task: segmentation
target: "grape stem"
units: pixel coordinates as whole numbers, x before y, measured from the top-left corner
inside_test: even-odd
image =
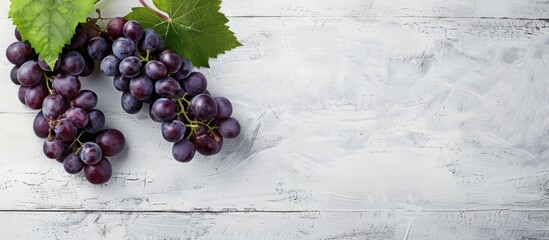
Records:
[[[46,86],[48,89],[49,94],[53,94],[54,90],[53,92],[53,89],[51,85],[53,80],[53,77],[48,77],[45,73],[44,75],[47,81],[46,82]]]
[[[81,147],[84,144],[80,141],[80,137],[84,134],[85,131],[82,131],[73,141],[68,147],[69,151],[74,145],[74,144],[78,143],[80,146],[74,153],[76,155],[78,154],[81,148]]]
[[[184,100],[190,106],[190,102],[184,98],[189,94],[185,93],[181,98],[175,98],[175,99],[178,104],[180,108],[180,110],[177,114],[177,115],[179,119],[182,114],[187,121],[188,122],[184,124],[191,129],[191,132],[187,138],[188,140],[193,133],[197,131],[197,130],[200,126],[198,125],[202,125],[208,128],[208,131],[211,132],[217,128],[215,127],[211,127],[210,124],[215,120],[213,119],[206,123],[202,122],[204,121],[193,120],[188,116],[184,105],[183,102]]]
[[[163,13],[156,10],[152,8],[143,0],[139,0],[140,3],[146,8],[150,9],[152,11],[161,18],[165,20],[170,22],[172,21],[170,17]]]

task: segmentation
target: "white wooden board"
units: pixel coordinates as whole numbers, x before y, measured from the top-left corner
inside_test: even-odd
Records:
[[[100,93],[99,108],[107,112],[107,125],[122,130],[127,137],[128,147],[121,156],[112,159],[115,174],[112,180],[103,186],[90,186],[81,175],[71,176],[65,173],[61,165],[42,156],[41,140],[35,137],[31,127],[35,112],[24,107],[17,101],[17,87],[11,84],[8,77],[11,67],[4,55],[0,55],[0,71],[5,77],[0,92],[0,231],[10,239],[62,238],[157,239],[433,239],[549,239],[547,216],[549,212],[549,107],[547,55],[549,48],[547,3],[539,1],[227,1],[223,2],[223,11],[230,16],[230,26],[244,46],[211,61],[211,69],[201,69],[209,79],[210,92],[232,99],[236,117],[242,121],[243,133],[239,138],[226,142],[222,153],[212,157],[198,157],[189,164],[180,164],[171,158],[171,145],[162,139],[158,124],[148,120],[148,114],[126,115],[119,106],[119,93],[114,90],[111,80],[97,74],[83,81],[85,87]],[[11,21],[6,18],[9,2],[0,4],[0,28],[9,34],[0,39],[1,47],[13,42]],[[103,1],[100,7],[115,6],[115,10],[103,11],[106,16],[124,15],[137,1]]]

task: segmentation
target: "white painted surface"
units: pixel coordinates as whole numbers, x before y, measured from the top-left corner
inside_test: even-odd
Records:
[[[549,3],[542,1],[433,1],[240,1],[224,0],[223,9],[230,17],[230,26],[244,45],[211,62],[211,69],[202,70],[208,77],[210,91],[233,100],[236,116],[243,125],[243,136],[226,143],[220,155],[206,158],[200,156],[187,165],[171,160],[170,145],[161,138],[158,124],[148,120],[147,114],[126,115],[119,106],[119,94],[113,88],[109,79],[96,75],[83,81],[85,86],[100,94],[99,108],[108,112],[107,125],[122,130],[128,139],[128,150],[112,161],[115,173],[112,180],[104,186],[91,186],[80,176],[69,176],[57,162],[42,158],[41,140],[35,137],[31,127],[34,112],[25,108],[17,101],[17,87],[9,82],[10,63],[0,55],[0,70],[5,80],[0,89],[0,147],[0,232],[9,239],[65,238],[152,239],[334,239],[549,239],[549,154],[546,150],[549,143],[548,47],[549,42],[547,22],[535,18],[548,18]],[[107,17],[125,14],[137,0],[103,0],[100,7],[115,6],[115,10],[103,10]],[[13,41],[11,21],[7,18],[8,1],[0,3],[0,28],[9,34],[0,39],[0,45],[6,46]]]

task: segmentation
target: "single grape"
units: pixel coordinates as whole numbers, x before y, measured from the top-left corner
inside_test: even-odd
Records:
[[[30,87],[36,85],[41,82],[44,78],[44,72],[40,67],[36,61],[30,60],[21,65],[18,71],[17,72],[17,78],[20,84],[24,86]]]
[[[65,75],[58,74],[54,79],[53,84],[52,82],[53,89],[56,93],[62,96],[67,99],[71,99],[77,96],[80,92],[81,87],[81,83],[78,77],[77,76]]]
[[[26,104],[25,100],[25,96],[27,91],[29,88],[30,87],[20,86],[19,85],[18,93],[18,97],[19,101],[23,104]],[[40,105],[39,109],[41,107]],[[41,102],[40,103],[41,105]]]
[[[108,76],[114,76],[118,74],[119,74],[119,68],[120,60],[114,55],[108,55],[108,56],[104,58],[101,62],[100,68],[103,75]]]
[[[224,97],[216,97],[214,98],[216,102],[218,107],[218,111],[215,117],[217,119],[221,119],[221,120],[229,118],[231,116],[232,112],[233,111],[231,102],[226,98]]]
[[[43,101],[42,107],[42,111],[45,117],[49,119],[51,118],[55,119],[65,112],[66,109],[68,108],[65,100],[62,96],[54,94],[50,95],[48,95]]]
[[[126,92],[129,90],[129,86],[131,79],[132,78],[128,78],[121,76],[123,75],[116,75],[113,79],[113,84],[115,88],[116,89],[121,92]]]
[[[96,143],[99,145],[103,152],[103,156],[114,156],[120,153],[124,149],[125,145],[125,138],[123,134],[119,130],[113,129],[107,129],[101,132],[100,132],[96,139]]]
[[[157,50],[160,45],[160,37],[156,31],[152,29],[146,29],[143,31],[143,35],[141,39],[138,44],[138,47],[140,51],[145,52],[149,51],[149,53],[151,53]]]
[[[186,132],[186,128],[183,122],[179,120],[174,120],[170,121],[167,121],[163,122],[161,128],[161,132],[165,140],[169,142],[177,142],[183,139],[184,136]]]
[[[36,136],[40,138],[44,138],[48,137],[49,133],[49,129],[50,127],[48,121],[44,116],[41,111],[35,116],[35,118],[33,122],[33,130]]]
[[[149,106],[149,116],[151,119],[152,120],[156,122],[162,123],[163,121],[160,120],[155,117],[152,112],[153,106],[151,103]]]
[[[72,38],[71,37],[71,42],[68,46],[67,49],[69,50],[73,50],[78,51],[85,50],[86,44],[87,43],[89,38],[87,33],[83,31],[76,31],[76,32]]]
[[[142,108],[143,106],[143,102],[134,97],[129,93],[128,92],[124,92],[121,97],[121,105],[124,111],[130,114],[134,114],[139,112]]]
[[[70,51],[65,55],[63,56],[61,66],[61,72],[67,75],[78,75],[83,72],[83,71],[85,67],[85,62],[84,58],[79,52],[75,51]]]
[[[175,73],[179,71],[183,63],[181,57],[175,52],[171,50],[164,50],[159,56],[158,60],[164,64],[168,73],[171,74]]]
[[[99,162],[103,156],[102,150],[99,145],[93,142],[85,142],[81,147],[80,151],[79,156],[82,161],[83,162],[88,165],[94,165],[98,163],[100,163]]]
[[[19,67],[15,66],[11,69],[10,74],[10,78],[13,83],[17,85],[21,85],[22,84],[18,81],[17,76],[17,72],[18,74]]]
[[[38,57],[38,63],[39,65],[42,69],[43,70],[47,72],[52,72],[51,67],[42,59],[40,55]],[[60,70],[61,62],[61,55],[60,55],[57,60],[54,67],[54,71],[57,72]]]
[[[126,58],[134,55],[136,51],[136,47],[135,42],[130,39],[126,38],[118,38],[113,42],[112,47],[112,51],[115,56],[119,59],[124,59]]]
[[[87,52],[90,57],[94,60],[99,61],[106,57],[110,52],[111,48],[107,40],[101,37],[95,37],[88,42],[87,48]]]
[[[121,17],[115,17],[108,22],[107,27],[107,32],[112,39],[116,39],[121,37],[125,34],[123,32],[124,26],[127,21],[127,20]]]
[[[131,20],[127,22],[126,22],[123,28],[123,33],[125,37],[132,40],[133,41],[137,42],[142,38],[143,34],[143,29],[141,25],[138,22]]]
[[[241,129],[239,122],[236,119],[232,118],[228,118],[228,119],[221,121],[219,125],[219,133],[220,133],[222,137],[230,139],[236,138],[239,134]]]
[[[81,172],[85,165],[78,156],[72,153],[70,153],[64,158],[63,163],[64,168],[67,173],[72,174],[76,174],[80,172]]]
[[[83,71],[78,75],[83,77],[90,76],[95,70],[95,61],[88,56],[84,56],[85,62],[85,66]]]
[[[137,57],[134,56],[130,56],[122,60],[119,65],[119,71],[122,76],[129,78],[131,78],[135,77],[140,74],[140,72],[142,68],[142,64],[141,60]]]
[[[89,121],[89,117],[85,110],[81,108],[77,107],[71,107],[65,111],[65,118],[71,122],[76,128],[83,128],[87,125]]]
[[[81,108],[86,112],[90,111],[95,108],[98,102],[98,98],[95,92],[94,92],[90,90],[82,90],[75,98],[71,100],[70,105],[72,107],[77,107]]]
[[[172,119],[176,117],[177,104],[173,99],[167,98],[159,98],[153,103],[151,111],[152,115],[157,119],[161,121],[167,121]]]
[[[25,103],[29,108],[34,109],[41,109],[43,104],[43,100],[45,99],[48,94],[48,90],[43,84],[39,84],[29,88],[26,90],[24,100],[25,98]]]
[[[6,50],[6,56],[8,60],[8,61],[17,66],[20,66],[26,62],[33,59],[34,55],[34,52],[29,43],[19,41],[11,44],[10,44]]]
[[[193,144],[189,141],[185,139],[182,140],[174,144],[172,148],[172,154],[175,159],[180,162],[188,162],[192,160],[195,154],[195,148]]]
[[[130,82],[129,90],[130,94],[140,101],[144,101],[148,99],[149,99],[153,92],[154,88],[153,84],[151,79],[145,75],[140,75],[138,76],[133,78]]]
[[[217,142],[215,141],[213,137],[207,134],[202,134],[204,135],[197,136],[193,141],[196,151],[197,151],[203,155],[204,155],[208,156],[213,155],[219,152],[219,146]]]
[[[166,77],[155,82],[155,90],[158,96],[163,97],[171,98],[176,97],[179,92],[181,88],[178,82],[174,79],[170,77]]]
[[[105,116],[103,112],[97,109],[95,109],[88,112],[89,119],[88,123],[84,128],[85,131],[89,133],[96,133],[102,130],[105,124]]]
[[[178,80],[182,80],[181,81],[188,77],[192,72],[193,68],[193,64],[187,58],[183,57],[182,57],[181,58],[182,63],[181,66],[177,72],[173,74],[173,77]]]
[[[19,32],[16,28],[14,31],[15,38],[19,41],[22,41],[22,39],[20,31]]]
[[[57,139],[63,142],[68,142],[72,141],[76,138],[77,132],[77,128],[67,119],[61,119],[61,121],[54,127],[55,137]]]
[[[204,75],[198,72],[193,72],[186,78],[182,81],[182,85],[184,89],[188,92],[190,97],[193,97],[204,92],[207,88],[207,81]]]
[[[155,60],[150,60],[145,66],[145,71],[146,75],[153,79],[160,79],[166,76],[167,72],[166,68],[162,62]]]
[[[84,174],[89,183],[96,184],[103,184],[109,181],[112,175],[112,167],[108,159],[104,157],[95,165],[85,165],[84,168]]]
[[[190,107],[191,111],[196,118],[200,120],[207,120],[213,118],[217,115],[218,109],[218,107],[216,101],[211,96],[203,94],[201,94],[192,98]]]
[[[62,156],[62,155],[67,147],[65,144],[60,141],[56,139],[52,140],[45,140],[43,146],[43,151],[46,157],[50,158],[51,159],[56,159]]]

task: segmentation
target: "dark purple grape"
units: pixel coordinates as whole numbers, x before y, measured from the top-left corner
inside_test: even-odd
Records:
[[[188,77],[192,72],[193,68],[193,64],[187,58],[183,57],[181,57],[182,64],[178,71],[177,72],[173,74],[173,77],[178,80],[182,80]]]
[[[34,109],[41,109],[43,104],[43,100],[48,96],[48,92],[47,88],[43,85],[42,84],[38,84],[38,85],[28,88],[25,93],[25,103],[29,108]]]
[[[64,158],[63,163],[64,168],[67,173],[72,174],[76,174],[80,172],[81,172],[85,165],[78,156],[72,153],[70,153]]]
[[[166,68],[162,62],[155,60],[150,60],[145,66],[145,71],[146,75],[153,79],[160,79],[166,76],[167,72]]]
[[[175,101],[169,98],[159,98],[153,103],[151,111],[152,115],[157,119],[161,121],[167,121],[172,119],[176,117],[177,104]]]
[[[65,144],[60,141],[56,139],[52,140],[45,140],[43,146],[43,151],[46,157],[47,157],[51,159],[56,159],[61,157],[67,147]]]
[[[211,134],[212,138],[215,140],[218,145],[218,152],[217,150],[216,154],[221,151],[223,144],[223,138],[220,133],[216,130],[213,130]]]
[[[19,101],[23,104],[26,104],[25,100],[25,96],[27,91],[29,88],[30,87],[20,86],[19,85],[18,93],[18,97]],[[38,109],[42,107],[40,106],[39,108],[38,106]],[[41,101],[40,104],[41,105]]]
[[[24,86],[30,87],[36,85],[41,82],[44,78],[44,72],[40,67],[36,61],[31,60],[26,62],[22,65],[20,67],[18,71],[17,72],[17,78],[20,84]]]
[[[124,59],[126,58],[134,55],[136,51],[136,47],[135,42],[130,39],[126,38],[118,38],[113,42],[112,47],[112,51],[115,56],[119,59]]]
[[[189,141],[185,139],[182,140],[174,144],[172,148],[172,154],[174,158],[175,159],[180,162],[188,162],[192,160],[195,154],[195,148],[193,144]]]
[[[109,181],[112,175],[112,167],[108,159],[104,157],[103,157],[100,162],[95,165],[85,165],[84,168],[84,174],[89,183],[96,184],[103,184]]]
[[[106,56],[110,54],[111,47],[110,46],[107,40],[101,37],[95,37],[88,42],[87,48],[87,52],[90,57],[94,60],[99,61],[106,57]]]
[[[63,114],[68,107],[66,102],[64,98],[62,96],[53,94],[52,95],[48,95],[43,101],[42,107],[42,111],[44,116],[49,119],[51,118],[56,119],[62,114]]]
[[[103,75],[108,76],[114,76],[119,74],[119,68],[120,60],[114,55],[110,55],[106,57],[101,61],[101,63],[100,68]]]
[[[85,62],[84,58],[79,52],[75,51],[70,51],[65,55],[63,56],[61,66],[61,72],[67,75],[78,75],[83,72],[83,71],[85,67]]]
[[[77,132],[77,128],[67,119],[61,119],[60,123],[56,124],[54,128],[55,136],[55,138],[63,142],[68,142],[72,141],[76,138]]]
[[[186,78],[182,81],[182,85],[191,98],[203,92],[207,89],[207,81],[204,75],[198,72],[193,72]]]
[[[174,120],[170,121],[167,121],[163,122],[161,128],[161,132],[165,140],[169,142],[177,142],[183,139],[184,136],[186,132],[186,128],[183,122],[179,120]]]
[[[40,138],[44,138],[48,137],[49,133],[49,126],[50,128],[48,121],[43,115],[41,111],[35,116],[35,118],[33,122],[33,130],[36,136]]]
[[[17,76],[17,72],[18,74],[19,67],[15,66],[11,69],[10,74],[10,78],[13,83],[17,85],[21,85],[22,84],[18,81]]]
[[[85,32],[87,35],[89,40],[100,35],[100,27],[96,24],[91,22],[87,22],[85,23],[79,23],[78,27],[77,28],[77,32]]]
[[[156,122],[160,122],[158,123],[164,122],[160,120],[155,117],[152,112],[153,106],[151,103],[149,106],[149,116],[151,119],[152,120]]]
[[[87,77],[85,76],[90,76],[95,70],[95,61],[88,56],[86,56],[84,57],[85,61],[85,65],[84,69],[80,75],[78,76]]]
[[[236,119],[232,118],[228,118],[228,119],[221,121],[219,125],[219,133],[220,133],[222,137],[230,139],[236,138],[239,134],[241,129],[239,122]]]
[[[9,61],[13,64],[17,66],[20,66],[26,62],[33,59],[34,55],[34,52],[29,43],[19,41],[11,44],[10,44],[6,50],[6,56],[8,60]]]
[[[89,119],[88,123],[84,128],[85,131],[89,133],[96,133],[102,130],[105,124],[105,116],[103,112],[97,109],[95,109],[88,112]]]
[[[98,102],[98,98],[95,92],[94,92],[90,90],[82,90],[70,103],[71,108],[72,107],[77,107],[81,108],[86,112],[90,111],[95,108]]]
[[[141,39],[138,44],[138,47],[140,51],[145,52],[149,51],[149,53],[151,53],[157,50],[160,45],[160,41],[161,39],[157,32],[155,30],[151,29],[146,29],[143,31],[143,35]]]
[[[158,96],[163,97],[172,98],[176,96],[178,96],[177,95],[181,89],[181,88],[178,82],[174,79],[170,77],[167,77],[162,79],[155,82],[155,90]]]
[[[213,118],[217,115],[218,109],[218,107],[216,101],[211,96],[203,94],[201,94],[192,98],[190,107],[191,111],[196,118],[200,120],[207,120]]]
[[[70,50],[80,51],[85,50],[86,44],[87,43],[89,38],[87,33],[83,31],[76,31],[76,32],[73,37],[72,36],[71,42],[68,46],[67,49]]]
[[[181,57],[175,52],[171,50],[164,50],[160,55],[158,59],[158,60],[164,64],[167,70],[167,73],[171,74],[179,71],[183,63]]]
[[[125,34],[123,32],[124,26],[127,21],[127,20],[121,17],[115,17],[108,22],[107,27],[107,32],[112,39],[116,39],[121,37]]]
[[[159,41],[158,47],[154,53],[156,55],[158,55],[165,50],[164,47],[164,42],[162,38],[160,38]]]
[[[220,119],[226,119],[230,117],[233,111],[231,102],[226,98],[224,97],[216,97],[214,98],[216,102],[218,107],[218,111],[215,117],[215,118]]]
[[[14,33],[15,37],[18,41],[22,41],[21,33],[16,29],[15,28]]]
[[[56,75],[52,84],[53,90],[58,94],[62,96],[67,99],[71,99],[77,96],[80,92],[81,87],[81,83],[78,77],[77,76],[65,75],[58,74],[57,77]]]
[[[153,92],[154,88],[153,84],[151,79],[145,75],[139,75],[141,76],[134,77],[130,82],[129,90],[130,94],[140,101],[144,101],[148,99],[149,99]]]
[[[138,22],[131,20],[127,22],[126,22],[123,28],[123,33],[125,37],[132,40],[133,41],[137,42],[142,38],[143,34],[143,29],[141,25]]]
[[[128,92],[124,92],[121,97],[121,105],[124,111],[130,114],[134,114],[139,112],[142,108],[143,106],[143,102],[134,97],[129,93]]]
[[[140,74],[142,67],[142,63],[140,59],[139,58],[134,56],[130,56],[122,60],[119,65],[119,71],[121,75],[128,78],[132,78],[135,77]]]
[[[203,155],[204,155],[208,156],[213,155],[219,152],[219,146],[217,142],[215,141],[213,137],[207,134],[202,134],[204,135],[197,136],[193,141],[196,151],[197,151]]]
[[[104,156],[114,156],[120,153],[124,149],[125,145],[125,138],[123,134],[119,130],[113,129],[107,129],[101,132],[100,132],[96,139],[96,143],[101,147]]]
[[[86,111],[81,108],[77,107],[71,107],[65,111],[65,118],[71,122],[76,128],[83,128],[88,124],[89,120],[88,113],[87,115]]]
[[[82,161],[83,162],[88,165],[94,165],[98,163],[100,163],[99,162],[103,156],[102,150],[99,145],[93,142],[85,142],[81,147],[80,151],[79,156]]]
[[[123,75],[116,75],[113,79],[113,84],[115,88],[116,89],[121,92],[125,92],[129,91],[129,86],[131,79],[132,78],[128,78],[121,76]]]

